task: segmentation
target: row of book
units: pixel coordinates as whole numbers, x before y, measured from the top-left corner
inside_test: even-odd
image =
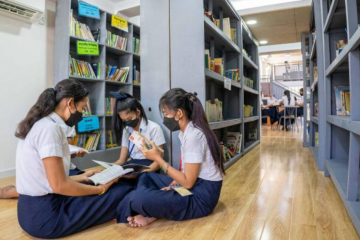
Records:
[[[237,31],[235,28],[231,28],[230,18],[223,18],[223,30],[222,30],[226,36],[227,36],[235,43],[237,43]],[[207,16],[219,29],[220,27],[220,20],[215,18],[212,11],[204,11],[205,16]]]
[[[125,67],[119,68],[116,66],[106,65],[106,80],[116,81],[121,82],[126,82],[130,67]]]
[[[254,80],[250,79],[251,78],[244,77],[244,85],[251,88],[254,88]]]
[[[336,86],[335,88],[334,86],[335,94],[336,111],[336,115],[349,116],[350,114],[351,109],[350,108],[350,91],[349,86]]]
[[[138,70],[137,69],[135,64],[133,67],[133,84],[135,84],[139,85],[141,83],[140,76],[140,71]]]
[[[106,133],[106,148],[111,148],[116,147],[118,146],[115,139],[115,135],[113,130],[107,130]]]
[[[242,144],[242,134],[239,132],[227,132],[226,135],[226,144],[225,142],[224,144],[222,131],[218,130],[213,131],[219,142],[223,156],[226,162],[232,159],[235,155],[240,153],[241,152]]]
[[[207,16],[216,26],[220,28],[220,20],[215,18],[212,11],[204,11],[205,16]]]
[[[139,55],[140,55],[140,39],[136,38],[133,38],[133,53]]]
[[[115,106],[116,99],[114,98],[106,98],[105,101],[105,114],[110,115],[114,114],[113,113],[113,110]]]
[[[79,37],[84,39],[92,41],[99,42],[100,38],[100,29],[94,30],[93,31],[85,24],[81,23],[74,18],[73,15],[73,9],[71,9],[70,16],[70,35],[73,36]]]
[[[254,110],[253,106],[249,105],[244,105],[244,117],[249,117],[253,116],[253,110]]]
[[[91,63],[84,61],[78,60],[70,57],[69,55],[70,69],[70,73],[68,73],[72,76],[84,77],[88,78],[92,78],[96,79],[97,78],[99,79],[101,75],[101,67],[100,62],[98,63]]]
[[[239,69],[230,69],[225,71],[225,76],[230,79],[236,82],[239,82],[240,80],[239,73]]]
[[[118,35],[114,34],[109,31],[107,31],[106,45],[111,47],[119,49],[125,51],[127,50],[127,43],[128,39],[126,37],[122,37]]]
[[[209,49],[205,49],[205,68],[215,72],[221,75],[224,75],[224,65],[223,60],[224,59],[220,58],[211,59],[210,51]]]
[[[74,145],[85,149],[89,151],[96,151],[97,149],[101,134],[101,131],[93,131],[92,133],[86,134],[77,134],[74,138]]]
[[[216,98],[213,104],[211,101],[211,100],[206,101],[206,104],[205,109],[208,122],[213,122],[222,121],[223,119],[223,103],[217,99]]]
[[[83,116],[87,116],[92,115],[92,109],[91,111],[90,101],[88,101],[86,106],[84,110],[82,112]]]

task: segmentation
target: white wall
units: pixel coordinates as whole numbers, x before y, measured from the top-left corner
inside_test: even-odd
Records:
[[[34,104],[40,94],[45,88],[53,85],[53,61],[55,2],[46,1],[46,18],[45,25],[40,25],[36,24],[32,25],[13,19],[5,17],[0,15],[0,78],[1,82],[0,93],[1,114],[0,121],[0,150],[1,154],[0,161],[0,178],[12,175],[14,174],[16,149],[18,140],[14,136],[16,126],[25,116],[30,107]]]

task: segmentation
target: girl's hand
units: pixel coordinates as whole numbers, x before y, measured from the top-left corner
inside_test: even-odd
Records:
[[[100,173],[100,171],[90,170],[92,171],[88,171],[80,175],[82,180],[81,182],[92,183],[92,182],[89,178],[94,175],[98,173]]]
[[[165,187],[159,190],[166,191],[172,190],[171,186],[172,187],[179,185],[178,184],[174,179],[173,183],[172,181],[168,187]]]
[[[89,153],[88,151],[84,149],[80,149],[79,151],[71,155],[71,158],[82,157],[86,156],[85,155]]]
[[[152,149],[149,150],[144,147],[137,148],[142,152],[142,153],[146,159],[152,160],[156,162],[157,161],[162,158],[162,154],[157,148],[157,147],[153,141],[149,142],[151,143]],[[145,144],[142,145],[145,146]]]

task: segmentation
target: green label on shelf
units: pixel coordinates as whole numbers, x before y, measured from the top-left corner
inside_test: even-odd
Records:
[[[81,41],[77,41],[77,54],[80,55],[92,55],[96,56],[99,55],[99,47],[98,43],[92,42]]]

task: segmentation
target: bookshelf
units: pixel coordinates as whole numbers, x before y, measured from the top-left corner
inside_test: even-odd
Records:
[[[360,35],[359,20],[360,5],[360,1],[340,0],[329,1],[322,0],[317,3],[321,6],[321,11],[315,11],[322,21],[324,31],[322,31],[323,45],[324,79],[325,105],[324,103],[325,117],[324,123],[319,117],[319,126],[324,128],[326,132],[326,138],[324,142],[319,144],[325,146],[325,176],[330,176],[359,235],[360,235],[360,212],[359,169],[360,143],[360,112],[356,109],[346,116],[339,115],[340,110],[336,95],[337,89],[344,87],[348,87],[350,94],[350,98],[345,100],[354,108],[359,107],[360,97],[358,93],[360,86],[359,56]],[[341,48],[341,52],[337,50]]]
[[[306,58],[306,67],[308,64],[310,76],[304,76],[305,81],[304,82],[304,102],[306,98],[306,105],[310,105],[310,111],[305,113],[306,114],[304,133],[304,146],[309,146],[310,149],[317,163],[318,170],[323,171],[325,167],[325,153],[326,129],[324,126],[326,121],[325,104],[325,100],[326,96],[325,92],[325,88],[323,48],[323,25],[321,16],[318,14],[314,14],[321,11],[321,6],[319,1],[313,1],[311,6],[310,21],[310,34],[306,36],[303,36],[304,40],[303,46],[308,50],[309,62]],[[307,134],[307,126],[309,126],[309,134]],[[307,94],[311,95],[309,98]]]
[[[303,95],[304,103],[303,101],[304,107],[303,126],[303,146],[306,147],[310,147],[310,126],[314,117],[312,118],[310,114],[310,100],[312,92],[312,90],[310,82],[311,81],[310,74],[310,43],[312,40],[312,35],[310,34],[302,34],[301,49],[302,49],[303,71]],[[314,124],[318,124],[317,120]]]
[[[247,27],[228,0],[207,0],[201,1],[186,0],[182,1],[171,1],[170,5],[165,1],[158,1],[150,3],[146,1],[141,1],[141,12],[142,46],[143,51],[142,58],[142,78],[152,79],[152,82],[146,81],[142,84],[142,98],[145,109],[149,110],[149,118],[162,121],[158,108],[158,101],[162,94],[171,88],[180,87],[190,92],[197,92],[199,98],[205,109],[207,100],[214,104],[216,99],[222,102],[222,113],[223,118],[218,121],[210,121],[210,126],[217,136],[219,140],[226,144],[228,132],[238,132],[242,134],[241,150],[225,163],[225,168],[229,167],[258,144],[260,137],[260,122],[258,48],[258,44]],[[224,75],[205,67],[204,54],[205,49],[209,50],[211,58],[222,58],[224,71],[239,69],[239,81],[231,81],[231,91],[224,88]],[[177,133],[173,134],[165,130],[165,138],[171,140],[168,148],[172,165],[178,168],[180,152],[180,144]],[[231,28],[236,29],[236,40],[234,41],[223,32],[224,27],[229,22]],[[243,104],[252,105],[254,114],[245,117]],[[219,20],[219,27],[204,14],[204,10],[212,12],[215,18]],[[252,79],[252,86],[246,86],[244,77]],[[161,43],[152,39],[162,39]],[[245,49],[248,55],[242,54]],[[159,64],[154,64],[155,59]],[[147,89],[146,93],[143,89]]]
[[[90,92],[89,97],[92,110],[92,115],[99,117],[101,135],[97,150],[90,153],[83,158],[74,159],[74,163],[81,169],[95,166],[91,160],[94,159],[100,159],[106,161],[114,161],[119,157],[120,147],[106,148],[106,142],[107,138],[106,131],[111,129],[112,116],[105,113],[105,98],[109,97],[109,91],[121,91],[129,93],[140,99],[140,85],[133,85],[133,66],[136,65],[140,70],[140,55],[133,54],[133,36],[140,38],[140,28],[128,22],[128,33],[117,28],[111,26],[111,14],[100,9],[100,19],[89,18],[78,15],[78,0],[65,0],[63,1],[57,1],[55,27],[55,84],[63,79],[70,78],[78,80],[83,83]],[[83,38],[70,35],[71,9],[74,18],[78,21],[87,25],[90,30],[100,30],[99,51],[99,56],[87,56],[77,55],[76,50],[76,44],[78,40],[92,42],[94,42]],[[101,73],[96,79],[92,78],[75,76],[73,75],[69,76],[69,54],[73,58],[91,63],[100,63]],[[110,65],[120,67],[129,67],[128,75],[125,82],[121,82],[106,80],[106,65]],[[128,39],[126,48],[122,50],[108,45],[106,41],[107,37],[107,31],[117,35]]]

